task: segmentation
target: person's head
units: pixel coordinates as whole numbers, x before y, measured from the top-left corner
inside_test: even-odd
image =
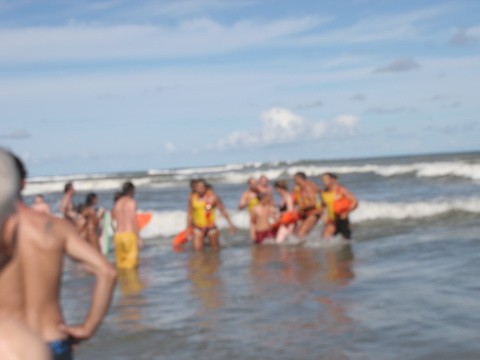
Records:
[[[331,188],[334,184],[336,184],[338,179],[337,175],[333,174],[334,173],[326,172],[328,173],[324,173],[321,177],[322,182],[325,188],[327,189]]]
[[[7,251],[3,238],[4,226],[10,216],[14,214],[16,210],[16,204],[21,187],[20,183],[20,175],[17,170],[14,158],[12,154],[4,150],[0,149],[0,263],[2,263]]]
[[[35,197],[35,203],[42,203],[44,202],[44,198],[43,194],[37,194]]]
[[[86,197],[86,205],[89,206],[93,206],[97,204],[97,195],[94,193],[88,193]]]
[[[275,181],[274,186],[274,187],[277,191],[279,190],[283,190],[288,191],[288,181],[283,179]]]
[[[13,154],[1,149],[0,150],[0,219],[4,220],[7,217],[14,211],[16,202],[21,188],[21,176],[16,165],[15,158]]]
[[[198,181],[198,179],[191,179],[190,182],[190,188],[193,193],[195,190],[195,186]]]
[[[307,180],[307,177],[305,173],[303,172],[297,172],[294,176],[294,180],[295,184],[301,187],[304,186]]]
[[[260,176],[260,177],[258,181],[260,185],[264,186],[268,186],[269,184],[269,179],[264,175]]]
[[[128,181],[129,182],[125,182],[122,187],[122,193],[123,195],[132,196],[133,198],[135,191],[135,187],[132,182]]]
[[[209,189],[209,187],[207,183],[204,179],[198,179],[196,183],[195,184],[195,191],[198,195],[203,196]]]
[[[74,190],[73,183],[69,182],[65,184],[64,189],[64,194],[67,194],[72,193],[73,195]]]
[[[254,177],[250,177],[247,182],[247,183],[249,190],[256,192],[257,190],[257,181]]]

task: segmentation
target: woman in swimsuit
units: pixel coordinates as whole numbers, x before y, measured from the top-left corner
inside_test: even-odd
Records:
[[[188,226],[193,227],[193,243],[195,250],[202,250],[204,245],[204,240],[208,237],[211,246],[216,249],[220,248],[219,241],[219,231],[216,225],[216,207],[220,211],[227,221],[229,225],[229,229],[231,233],[235,232],[235,227],[231,221],[228,213],[225,208],[221,199],[207,184],[205,180],[200,179],[193,184],[194,191],[190,197],[188,212]]]

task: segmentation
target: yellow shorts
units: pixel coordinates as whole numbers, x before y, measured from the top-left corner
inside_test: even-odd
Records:
[[[114,235],[115,252],[116,266],[122,269],[129,269],[134,268],[138,266],[138,240],[136,235],[132,232],[126,232],[122,233],[118,233]]]

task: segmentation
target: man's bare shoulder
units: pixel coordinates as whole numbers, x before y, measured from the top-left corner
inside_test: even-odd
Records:
[[[65,238],[76,231],[73,225],[66,220],[43,213],[27,207],[20,207],[20,213],[22,222],[26,227],[27,231],[30,231],[36,235],[45,236],[59,240]]]

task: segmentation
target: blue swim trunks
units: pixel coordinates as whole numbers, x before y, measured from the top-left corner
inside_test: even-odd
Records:
[[[69,338],[65,339],[52,341],[47,344],[51,350],[53,356],[53,360],[73,360],[72,344]]]

